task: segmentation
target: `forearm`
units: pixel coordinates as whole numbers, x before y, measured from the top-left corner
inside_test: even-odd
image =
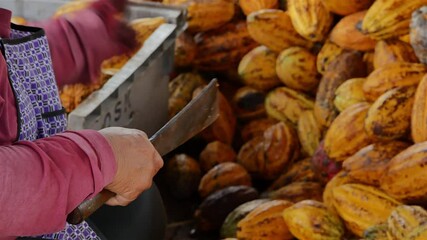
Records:
[[[0,236],[25,236],[53,232],[63,228],[67,214],[85,199],[97,193],[106,185],[111,182],[116,170],[116,165],[113,153],[107,141],[98,133],[94,131],[85,131],[79,133],[69,132],[33,142],[20,142],[12,146],[0,147],[0,168],[2,172],[0,176],[0,214]]]

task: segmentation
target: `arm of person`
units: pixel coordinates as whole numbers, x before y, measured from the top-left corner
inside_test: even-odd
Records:
[[[49,43],[55,75],[60,89],[62,85],[80,82],[85,83],[94,82],[98,79],[100,72],[100,66],[102,61],[115,55],[127,53],[136,47],[135,34],[132,29],[115,17],[125,7],[126,0],[101,0],[96,2],[86,9],[69,14],[39,22],[30,23],[29,25],[40,27],[44,29]]]
[[[27,236],[53,232],[63,229],[67,215],[84,200],[93,196],[105,188],[117,194],[106,203],[108,204],[125,206],[137,198],[142,192],[151,187],[154,176],[163,165],[163,160],[152,144],[145,133],[139,130],[116,127],[111,127],[99,131],[87,130],[76,132],[67,132],[32,142],[26,141],[18,142],[10,146],[0,146],[0,153],[0,212],[0,240],[4,236]]]
[[[63,229],[67,214],[85,199],[90,197],[112,182],[117,170],[117,167],[113,151],[106,138],[96,131],[90,130],[75,132],[68,132],[32,142],[22,141],[9,146],[0,146],[0,213],[0,237],[5,236],[26,236],[52,232]]]

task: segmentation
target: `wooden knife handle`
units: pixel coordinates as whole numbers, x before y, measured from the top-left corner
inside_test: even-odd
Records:
[[[108,190],[105,189],[92,198],[87,200],[82,203],[69,214],[68,214],[67,218],[67,222],[71,224],[78,224],[85,220],[87,218],[92,214],[99,208],[109,199],[115,196],[116,195],[112,192]]]

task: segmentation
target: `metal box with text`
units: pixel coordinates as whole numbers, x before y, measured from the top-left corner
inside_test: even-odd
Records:
[[[161,25],[146,41],[141,49],[124,65],[122,69],[109,79],[103,87],[90,95],[75,109],[68,116],[68,128],[72,130],[85,129],[99,129],[110,126],[121,126],[142,129],[150,136],[162,126],[168,119],[168,87],[169,75],[173,68],[174,46],[176,37],[186,26],[184,9],[166,6],[158,3],[137,3],[131,2],[128,7],[126,13],[127,19],[132,20],[138,18],[163,16],[168,22]],[[0,7],[12,10],[14,16],[20,16],[32,21],[49,18],[56,10],[60,6],[67,2],[67,0],[1,0]]]

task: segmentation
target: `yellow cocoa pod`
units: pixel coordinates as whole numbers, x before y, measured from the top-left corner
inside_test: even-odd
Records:
[[[318,123],[315,118],[314,113],[312,110],[302,112],[298,120],[297,127],[297,131],[298,135],[302,148],[302,150],[310,156],[312,156],[319,145],[320,141],[322,137],[322,132],[320,127]]]
[[[409,235],[416,229],[420,227],[423,224],[427,222],[427,212],[422,207],[418,206],[401,205],[395,208],[387,220],[388,229],[393,239],[400,240],[405,240],[409,239]]]
[[[273,191],[285,186],[293,182],[315,181],[316,179],[315,173],[312,168],[311,163],[311,158],[306,158],[304,159],[296,162],[292,164],[288,170],[281,175],[271,184],[267,190],[268,191]]]
[[[244,84],[260,90],[268,90],[280,84],[280,81],[276,73],[276,65],[277,53],[270,50],[264,46],[260,46],[255,48],[246,54],[241,60],[238,67],[238,72]]]
[[[293,205],[291,202],[283,200],[273,200],[262,204],[257,207],[238,223],[237,228],[237,238],[243,240],[258,239],[281,240],[289,240],[294,239],[288,228],[282,216],[282,211],[289,207]]]
[[[413,86],[417,86],[421,80],[423,76],[427,73],[427,68],[424,64],[414,63],[398,62],[389,64],[381,68],[377,69],[368,76],[363,86],[363,90],[365,94],[366,99],[373,102],[380,96],[390,89],[397,87]]]
[[[316,68],[316,56],[311,53],[307,50],[303,48],[299,47],[290,47],[280,53],[277,59],[276,64],[276,71],[277,75],[282,82],[288,87],[293,89],[302,91],[309,92],[317,88],[320,80],[319,75]]]
[[[374,1],[375,0],[349,0],[345,1],[337,0],[322,0],[323,4],[325,5],[328,10],[339,15],[347,15],[364,10],[369,8]]]
[[[364,121],[370,106],[368,103],[358,103],[348,108],[339,114],[337,118],[333,121],[325,136],[325,151],[330,158],[335,161],[344,161],[345,159],[371,143],[373,139],[365,132]]]
[[[318,42],[322,41],[326,38],[329,31],[332,25],[333,21],[333,15],[327,10],[325,6],[322,2],[322,0],[287,0],[287,9],[293,25],[296,31],[302,36],[308,40],[314,42]]]
[[[304,181],[302,182],[293,182],[276,190],[269,192],[264,193],[263,196],[272,199],[278,199],[285,200],[293,202],[297,202],[308,199],[321,201],[322,199],[323,188],[320,183],[314,182]]]
[[[221,27],[207,32],[199,33],[194,37],[197,47],[197,52],[193,63],[196,68],[201,70],[216,71],[222,71],[232,69],[236,69],[242,57],[251,50],[258,45],[250,36],[247,30],[246,22],[242,21],[235,23],[229,23],[222,26]]]
[[[427,116],[427,100],[426,96],[427,90],[427,74],[422,79],[417,88],[415,95],[412,112],[411,119],[411,130],[412,140],[417,143],[427,141],[427,120],[426,122]]]
[[[222,25],[230,21],[233,17],[235,13],[234,5],[233,1],[223,0],[187,0],[183,1],[164,1],[165,4],[178,5],[187,8],[187,15],[188,31],[195,33],[198,32],[202,32],[220,27]]]
[[[171,118],[187,105],[187,103],[191,101],[193,95],[193,91],[197,88],[204,85],[205,81],[202,76],[196,73],[182,73],[169,82],[169,104],[168,102],[169,108],[169,117]]]
[[[357,23],[361,21],[365,17],[366,11],[359,12],[354,13],[343,18],[335,25],[330,34],[330,40],[341,47],[344,48],[362,51],[366,51],[373,50],[375,47],[376,41],[368,36],[361,33],[357,28]]]
[[[424,168],[427,163],[427,159],[426,155],[427,149],[427,142],[422,142],[413,145],[410,147],[404,150],[391,159],[387,166],[387,170],[383,175],[380,181],[381,188],[391,196],[395,198],[411,204],[424,202],[426,200],[427,192],[427,180],[425,177],[425,173]]]
[[[236,160],[236,155],[237,155],[233,148],[229,145],[221,142],[219,141],[215,141],[208,143],[205,147],[201,152],[199,156],[199,163],[202,171],[206,172],[213,168],[215,166],[221,163],[228,162],[232,162]]]
[[[390,240],[388,230],[387,224],[386,223],[382,223],[384,224],[375,225],[368,228],[363,234],[363,239],[366,240]]]
[[[202,178],[199,185],[199,193],[202,198],[204,198],[216,191],[231,186],[237,186],[241,185],[250,186],[252,185],[250,176],[246,170],[239,164],[232,162],[225,162],[217,165],[208,171]]]
[[[259,43],[266,46],[273,51],[280,52],[285,49],[294,46],[299,46],[308,48],[312,47],[313,44],[299,35],[294,28],[292,24],[291,19],[288,13],[277,9],[265,9],[254,12],[247,16],[248,31],[254,40]]]
[[[414,63],[418,62],[418,60],[413,49],[410,44],[404,42],[399,40],[393,39],[386,40],[382,40],[377,42],[375,47],[374,60],[374,68],[377,69],[383,67],[388,64],[392,63],[401,62],[409,62]]]
[[[349,176],[348,172],[342,170],[334,176],[326,185],[324,189],[322,198],[325,205],[329,210],[337,214],[334,204],[333,199],[334,201],[333,194],[333,189],[339,186],[349,183],[355,183],[356,181],[352,178]]]
[[[329,211],[325,205],[319,201],[309,200],[305,200],[297,203],[288,208],[283,211],[283,217],[291,233],[300,240],[312,240],[337,239],[342,239],[345,231],[343,223],[335,213]]]
[[[413,0],[409,1],[405,0],[377,0],[369,9],[362,23],[362,32],[376,39],[385,39],[404,35],[409,33],[409,25],[412,12],[423,5],[427,4],[427,0]]]
[[[364,231],[370,227],[385,222],[395,207],[396,207],[402,204],[380,190],[371,186],[349,183],[351,184],[345,184],[332,189],[334,205],[339,215],[344,221],[347,228],[353,233],[358,236],[363,236]]]
[[[390,140],[400,138],[410,132],[410,122],[416,87],[400,87],[394,88],[386,92],[377,99],[370,107],[365,120],[365,130],[369,135],[379,139]]]
[[[268,115],[271,117],[281,121],[287,121],[291,123],[296,126],[301,114],[305,111],[313,109],[314,103],[312,99],[306,95],[302,93],[298,92],[286,87],[278,87],[273,90],[267,95],[265,103],[265,107]]]
[[[419,227],[413,230],[409,235],[408,240],[422,240],[427,239],[427,224],[424,224]]]
[[[363,90],[363,84],[365,80],[365,78],[354,78],[348,80],[343,83],[336,89],[335,93],[334,104],[337,109],[341,112],[345,110],[347,108],[355,104],[366,101]]]
[[[259,10],[266,9],[274,9],[278,8],[279,2],[278,0],[239,0],[239,5],[245,15],[248,15]]]
[[[404,142],[398,141],[392,141],[388,142],[378,142],[367,146],[361,149],[356,153],[350,157],[346,159],[343,163],[343,169],[347,171],[349,176],[359,182],[369,185],[379,186],[380,180],[382,176],[386,170],[387,165],[392,158],[400,152],[410,146],[410,144]]]
[[[365,77],[366,73],[366,65],[363,61],[363,57],[360,52],[352,51],[346,51],[334,59],[329,65],[327,70],[321,80],[317,91],[314,109],[315,116],[317,120],[322,127],[329,127],[332,122],[338,114],[338,110],[334,107],[335,90],[345,81],[352,78]]]
[[[294,129],[283,122],[280,122],[267,129],[262,137],[257,137],[244,144],[240,149],[237,158],[238,162],[242,165],[255,177],[269,180],[276,179],[298,156],[300,147],[296,133]]]
[[[343,53],[344,49],[332,42],[328,40],[327,40],[322,47],[320,51],[317,56],[317,61],[316,63],[318,72],[322,74],[324,74],[329,64],[338,56],[342,53]]]
[[[220,231],[220,235],[221,239],[226,240],[226,239],[233,240],[231,239],[237,240],[237,238],[230,238],[232,237],[236,237],[237,229],[237,224],[246,216],[258,206],[266,202],[270,201],[272,200],[266,199],[258,199],[247,202],[246,202],[240,205],[231,212],[228,214],[221,227]]]

